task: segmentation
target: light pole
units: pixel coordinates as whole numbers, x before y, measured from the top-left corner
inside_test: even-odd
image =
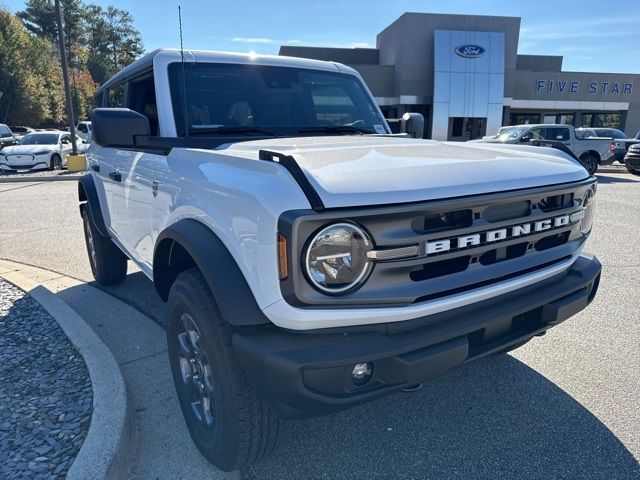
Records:
[[[75,129],[75,124],[70,83],[69,82],[68,68],[66,55],[64,34],[63,27],[60,0],[55,0],[55,7],[57,19],[59,45],[61,60],[66,100],[66,106],[67,114],[71,136],[72,146],[72,155],[77,155],[77,145]]]

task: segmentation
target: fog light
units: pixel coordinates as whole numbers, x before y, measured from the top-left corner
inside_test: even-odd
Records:
[[[360,386],[366,384],[370,379],[372,375],[373,371],[373,366],[370,362],[364,363],[356,364],[353,369],[352,374],[352,380],[354,384]]]

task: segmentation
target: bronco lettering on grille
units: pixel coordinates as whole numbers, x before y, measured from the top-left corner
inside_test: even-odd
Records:
[[[498,229],[445,239],[426,242],[426,254],[429,255],[448,251],[454,249],[462,249],[480,245],[528,235],[541,232],[548,230],[565,226],[578,220],[572,215],[567,214],[561,216],[540,220],[533,222],[509,226]]]

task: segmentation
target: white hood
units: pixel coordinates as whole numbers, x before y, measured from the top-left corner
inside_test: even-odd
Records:
[[[7,155],[18,155],[33,154],[39,152],[51,151],[57,148],[57,145],[53,144],[39,144],[37,145],[17,145],[6,147],[1,150],[2,154]]]
[[[540,147],[470,143],[459,143],[376,136],[336,136],[291,138],[242,142],[230,145],[224,149],[226,154],[256,158],[259,150],[264,149],[294,156],[327,208],[412,202],[512,190],[577,181],[588,178],[586,170],[577,162],[558,150]]]

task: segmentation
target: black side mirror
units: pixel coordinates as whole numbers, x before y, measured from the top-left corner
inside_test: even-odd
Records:
[[[522,143],[528,143],[532,138],[532,136],[530,135],[524,135],[524,136],[520,138],[519,142]]]
[[[93,138],[96,144],[104,147],[123,148],[132,148],[136,146],[135,136],[150,136],[151,132],[148,118],[141,114],[132,110],[125,108],[95,108],[91,114],[91,118],[93,129]]]
[[[402,116],[401,123],[401,132],[406,133],[410,136],[414,138],[423,138],[424,134],[424,118],[422,114],[416,113],[406,113]]]

